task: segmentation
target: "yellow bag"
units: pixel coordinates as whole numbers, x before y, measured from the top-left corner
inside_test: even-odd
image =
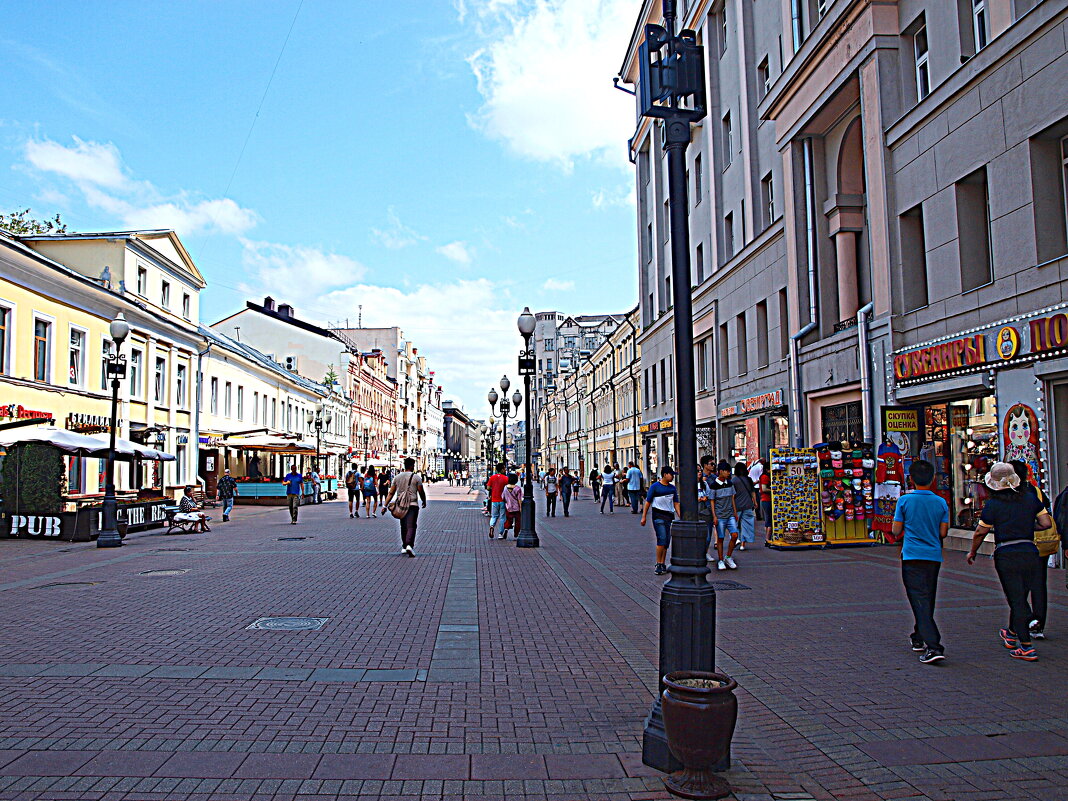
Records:
[[[1035,542],[1041,556],[1047,557],[1056,553],[1059,547],[1060,541],[1060,537],[1055,521],[1052,527],[1040,530],[1036,529],[1034,533],[1035,538]],[[1041,490],[1036,487],[1039,500],[1048,511],[1048,502]]]

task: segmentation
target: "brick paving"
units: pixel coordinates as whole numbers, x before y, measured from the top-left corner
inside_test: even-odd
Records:
[[[542,549],[525,551],[489,538],[474,495],[436,485],[421,523],[415,561],[401,557],[394,519],[349,520],[341,502],[303,509],[299,526],[289,526],[285,509],[245,509],[206,536],[133,536],[121,551],[45,542],[0,541],[0,799],[200,799],[623,799],[639,801],[667,798],[658,775],[640,763],[641,726],[656,684],[658,578],[652,574],[652,534],[627,513],[601,516],[587,497],[573,504],[571,518],[539,519]],[[740,570],[712,575],[742,586],[718,593],[718,665],[739,680],[740,717],[729,777],[740,801],[831,799],[1064,799],[1068,764],[1068,600],[1061,573],[1051,574],[1050,636],[1033,665],[1011,661],[995,636],[1007,612],[989,559],[967,568],[960,553],[947,555],[937,613],[950,658],[940,666],[921,666],[908,646],[909,616],[900,586],[898,554],[890,548],[785,553],[759,549],[739,554]],[[270,615],[330,618],[319,631],[250,631],[251,622]]]

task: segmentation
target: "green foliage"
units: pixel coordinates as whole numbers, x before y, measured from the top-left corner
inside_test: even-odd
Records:
[[[323,384],[328,387],[331,387],[338,382],[339,375],[335,370],[333,365],[331,363],[324,377]]]
[[[10,514],[59,514],[62,510],[62,497],[65,487],[66,478],[64,458],[58,450],[48,445],[30,443],[10,447],[4,460],[0,479],[6,512]]]
[[[30,216],[30,208],[20,209],[7,214],[0,213],[0,227],[18,235],[26,235],[60,233],[67,233],[67,226],[62,221],[58,213],[52,218],[40,220]]]

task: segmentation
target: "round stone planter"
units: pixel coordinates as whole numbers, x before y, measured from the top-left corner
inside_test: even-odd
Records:
[[[687,799],[719,799],[727,797],[731,792],[729,784],[711,770],[727,758],[737,719],[737,700],[734,693],[738,683],[726,675],[712,672],[676,671],[665,676],[662,700],[663,717],[669,749],[684,767],[664,779],[666,788],[673,794]]]

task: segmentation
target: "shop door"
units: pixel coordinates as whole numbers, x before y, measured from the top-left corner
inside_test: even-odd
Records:
[[[854,401],[821,408],[821,425],[823,441],[827,442],[840,441],[848,441],[854,444],[863,440],[863,425],[861,409],[861,402]]]
[[[1052,386],[1052,403],[1048,406],[1054,419],[1045,421],[1046,430],[1052,433],[1052,438],[1054,450],[1051,461],[1054,467],[1050,474],[1047,494],[1055,498],[1068,482],[1068,470],[1065,466],[1068,462],[1068,383],[1057,383]]]

